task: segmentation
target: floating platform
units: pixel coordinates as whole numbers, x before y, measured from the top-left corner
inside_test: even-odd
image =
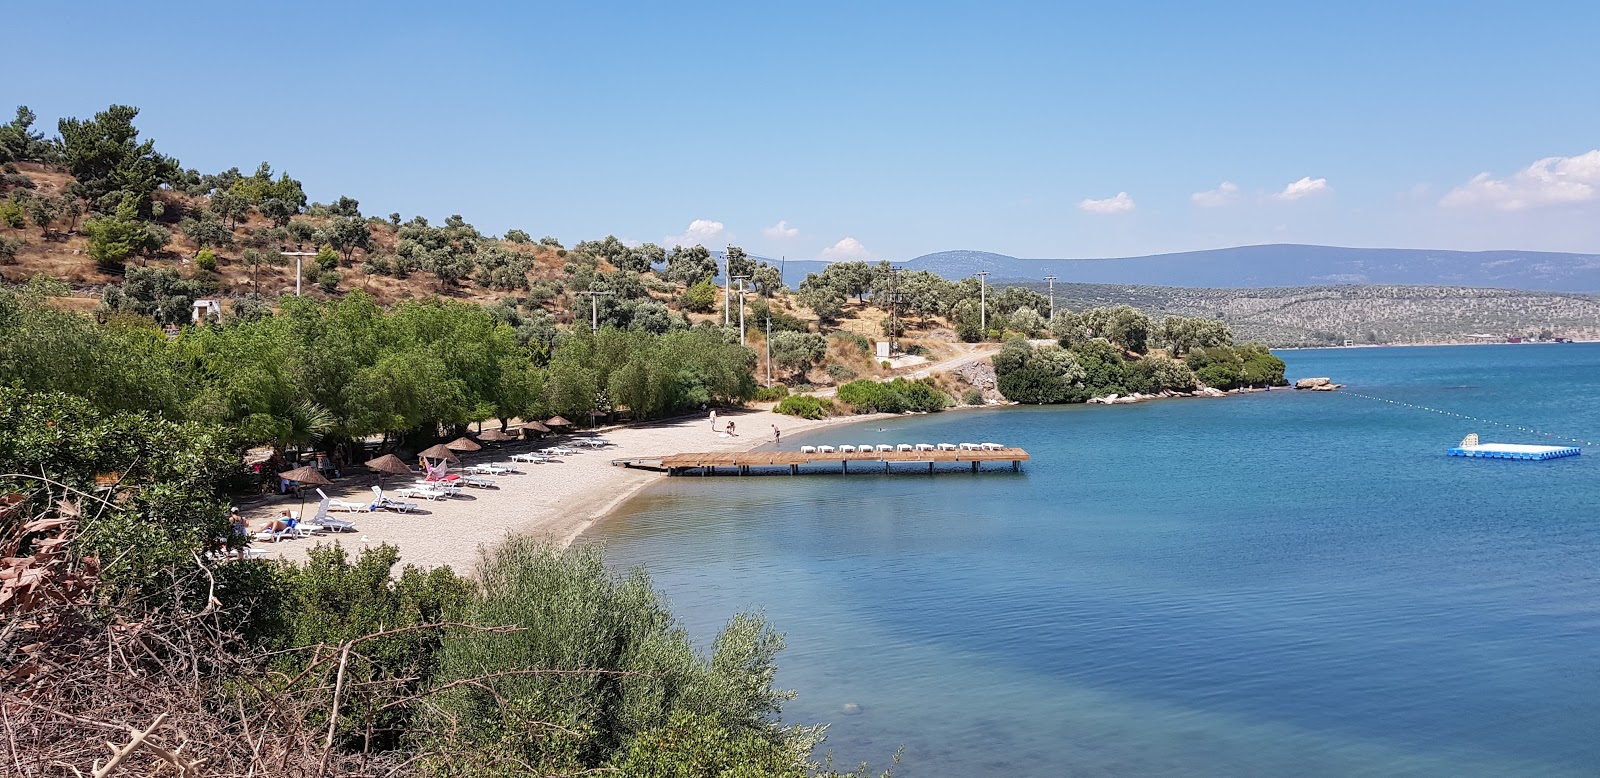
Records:
[[[1447,449],[1447,455],[1462,457],[1531,460],[1539,461],[1581,455],[1581,449],[1576,447],[1492,443],[1473,444]]]
[[[799,474],[803,466],[828,466],[827,470],[807,472],[829,472],[848,473],[854,464],[859,472],[881,465],[883,472],[893,472],[890,465],[927,465],[928,472],[933,472],[936,464],[968,464],[973,472],[978,471],[981,464],[993,462],[1010,463],[1013,470],[1019,470],[1021,463],[1030,459],[1028,452],[1019,448],[1003,448],[991,450],[953,450],[873,452],[805,452],[785,451],[684,453],[655,457],[643,457],[612,460],[612,465],[665,471],[671,475],[689,474],[716,475],[719,469],[743,475],[775,468],[786,468],[790,474]]]

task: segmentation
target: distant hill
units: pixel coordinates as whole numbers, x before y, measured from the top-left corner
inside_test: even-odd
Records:
[[[1063,259],[1024,259],[988,252],[965,250],[946,251],[921,256],[902,264],[913,269],[927,270],[949,279],[964,277],[983,269],[991,272],[990,280],[1035,279],[1052,274],[1066,282],[1217,288],[1282,287],[1372,284],[1486,287],[1561,292],[1600,292],[1600,255],[1521,251],[1472,252],[1416,249],[1358,248],[1287,244],[1273,244],[1122,258]],[[823,262],[790,260],[785,276],[793,283],[821,267]]]
[[[1156,319],[1168,315],[1216,317],[1228,323],[1238,338],[1276,346],[1335,345],[1347,339],[1360,343],[1461,343],[1503,339],[1507,337],[1600,339],[1600,297],[1581,294],[1437,286],[1361,285],[1227,289],[1111,284],[1061,284],[1055,284],[1056,304],[1066,310],[1121,304],[1135,305]],[[1023,285],[1043,293],[1046,284],[1031,280]]]

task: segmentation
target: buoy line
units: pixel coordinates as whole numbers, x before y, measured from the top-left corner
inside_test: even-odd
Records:
[[[1486,419],[1474,416],[1416,404],[1363,394],[1345,389],[1340,389],[1335,394],[1343,394],[1389,404],[1433,413],[1523,432],[1586,446],[1596,446],[1596,442],[1566,436],[1518,425]]]

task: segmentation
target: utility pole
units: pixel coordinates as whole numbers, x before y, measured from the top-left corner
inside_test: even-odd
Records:
[[[581,291],[574,294],[587,295],[591,297],[592,321],[592,332],[598,332],[597,297],[604,295],[615,295],[615,291]]]
[[[990,274],[990,271],[980,271],[974,274],[980,278],[980,329],[982,333],[981,339],[987,339],[986,312],[986,276]]]
[[[888,295],[891,308],[890,331],[890,350],[891,354],[899,352],[898,343],[898,305],[901,301],[897,288],[898,269],[891,262],[888,269],[889,291]]]
[[[731,267],[727,250],[725,249],[723,260],[724,294],[724,327],[730,326],[730,318],[729,304],[731,288]]]
[[[301,296],[302,290],[301,288],[303,275],[302,270],[302,257],[313,257],[317,255],[317,252],[307,252],[298,250],[293,252],[287,251],[285,247],[281,247],[280,255],[286,257],[294,257],[296,265],[296,277],[295,294],[297,297]]]
[[[739,283],[739,315],[740,342],[742,346],[746,344],[745,311],[745,293],[744,282],[750,276],[738,276],[728,278],[730,283],[736,279]]]
[[[765,344],[766,358],[767,388],[771,389],[772,383],[772,368],[770,343],[771,337],[771,304],[770,299],[767,301],[766,330],[766,339]]]
[[[1044,277],[1049,285],[1049,290],[1050,310],[1049,321],[1053,323],[1054,318],[1055,306],[1053,290],[1053,282],[1058,279],[1054,274]]]

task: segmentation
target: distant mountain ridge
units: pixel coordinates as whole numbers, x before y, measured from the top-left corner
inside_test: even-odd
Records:
[[[1415,285],[1498,288],[1561,292],[1600,292],[1600,255],[1506,250],[1474,252],[1424,249],[1359,248],[1292,244],[1271,244],[1120,258],[1026,259],[976,250],[953,250],[924,255],[900,264],[911,269],[930,271],[948,279],[963,278],[983,269],[990,272],[990,281],[1035,280],[1054,273],[1061,282],[1212,288],[1296,287],[1359,284]],[[819,261],[789,261],[785,276],[792,284],[826,264]]]

